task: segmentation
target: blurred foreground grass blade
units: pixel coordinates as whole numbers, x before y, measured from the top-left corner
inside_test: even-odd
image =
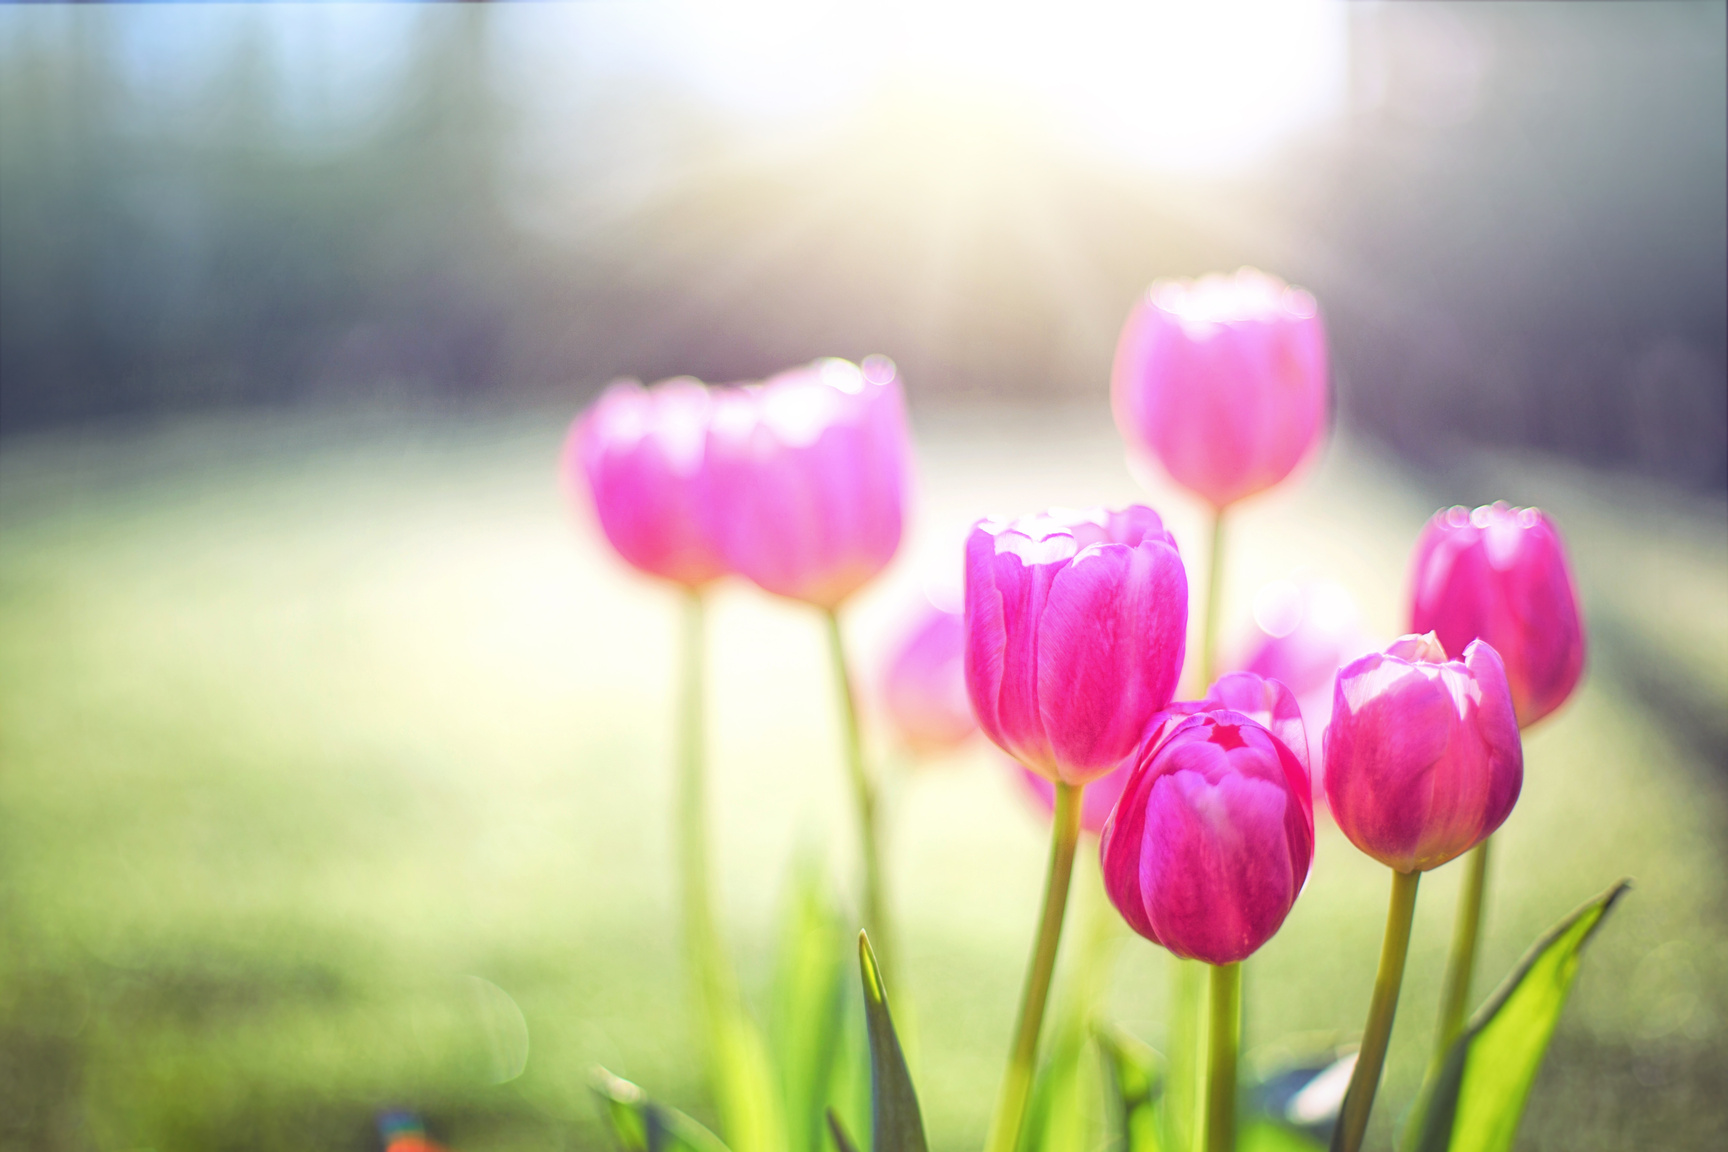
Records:
[[[1478,1012],[1447,1052],[1438,1072],[1433,1075],[1410,1126],[1406,1146],[1417,1152],[1507,1152],[1511,1147],[1533,1082],[1579,966],[1582,949],[1615,902],[1630,886],[1624,879],[1562,920],[1532,946],[1504,983]]]
[[[1114,1129],[1111,1142],[1120,1152],[1162,1152],[1161,1118],[1159,1112],[1163,1084],[1162,1059],[1157,1052],[1120,1028],[1106,1024],[1096,1029],[1095,1036],[1104,1066],[1105,1095]]]
[[[623,1152],[728,1152],[724,1143],[710,1131],[681,1112],[650,1101],[640,1087],[600,1068],[595,1070],[591,1085],[602,1104],[603,1110]]]
[[[709,1041],[714,1047],[716,1105],[725,1135],[735,1152],[783,1152],[785,1145],[785,1127],[766,1043],[756,1022],[748,1013],[734,987],[728,991],[710,996]]]
[[[899,1040],[895,1032],[880,972],[866,933],[859,932],[859,955],[871,1054],[872,1103],[872,1152],[928,1152],[918,1101]]]
[[[1100,1123],[1099,1105],[1103,1098],[1097,1059],[1087,1039],[1087,1020],[1071,1008],[1057,1024],[1047,1056],[1039,1070],[1021,1130],[1020,1145],[1021,1152],[1090,1152],[1099,1145]]]
[[[1236,1152],[1325,1152],[1326,1145],[1296,1130],[1263,1117],[1246,1123],[1238,1134]]]
[[[856,1039],[845,1026],[849,985],[844,932],[818,861],[811,859],[798,866],[781,930],[771,1020],[772,1055],[780,1077],[788,1152],[821,1152],[825,1145],[824,1120],[829,1106],[856,1131],[864,1131],[850,1080],[855,1077],[867,1083],[867,1061],[843,1058],[846,1042]]]

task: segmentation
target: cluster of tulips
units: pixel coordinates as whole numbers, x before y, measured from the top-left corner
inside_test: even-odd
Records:
[[[1411,1139],[1422,1148],[1464,1147],[1453,1135],[1486,1123],[1510,1140],[1559,1003],[1522,1028],[1516,1059],[1474,1044],[1509,1000],[1546,978],[1564,993],[1581,946],[1619,887],[1562,921],[1473,1019],[1467,1021],[1490,838],[1514,809],[1524,778],[1520,730],[1556,710],[1580,680],[1585,640],[1561,539],[1545,514],[1501,505],[1436,512],[1413,554],[1410,634],[1375,652],[1303,619],[1215,678],[1221,562],[1228,510],[1289,477],[1319,444],[1328,421],[1328,361],[1322,321],[1312,295],[1250,270],[1155,286],[1135,305],[1118,345],[1111,387],[1115,417],[1130,452],[1158,465],[1211,511],[1198,701],[1175,701],[1187,650],[1190,586],[1183,550],[1149,506],[979,519],[964,543],[964,613],[933,610],[888,662],[881,698],[885,714],[912,747],[948,748],[979,729],[1041,789],[1052,810],[1049,874],[1014,1038],[986,1152],[1012,1152],[1036,1143],[1025,1127],[1073,866],[1083,828],[1096,834],[1105,892],[1132,931],[1178,958],[1159,1090],[1135,1097],[1116,1076],[1119,1110],[1156,1096],[1157,1123],[1121,1129],[1131,1149],[1238,1148],[1241,966],[1279,930],[1310,877],[1317,798],[1352,844],[1391,870],[1391,898],[1382,954],[1359,1050],[1331,1068],[1340,1092],[1319,1130],[1345,1152],[1361,1147],[1391,1033],[1421,874],[1468,855],[1433,1068]],[[874,356],[858,364],[828,359],[754,383],[711,387],[690,379],[613,385],[571,428],[564,475],[618,552],[634,567],[682,588],[688,605],[678,817],[686,940],[722,1133],[741,1152],[777,1143],[750,1085],[766,1059],[724,954],[708,889],[702,742],[703,593],[732,573],[820,611],[830,639],[863,854],[861,913],[874,1085],[873,1142],[878,1149],[923,1147],[915,1101],[881,990],[897,969],[880,852],[879,776],[866,753],[838,613],[895,555],[905,519],[911,449],[901,385],[892,361]],[[628,1145],[666,1144],[666,1113],[649,1110],[617,1128]],[[829,1114],[842,1149],[851,1138]]]

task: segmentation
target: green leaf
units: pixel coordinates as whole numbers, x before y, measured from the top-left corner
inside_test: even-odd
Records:
[[[603,1068],[596,1068],[592,1080],[592,1086],[623,1152],[727,1152],[726,1146],[710,1131],[681,1112],[652,1102],[638,1086],[614,1075]]]
[[[1624,879],[1562,920],[1533,945],[1503,984],[1478,1011],[1449,1050],[1426,1090],[1409,1130],[1415,1152],[1506,1152],[1510,1149],[1532,1085],[1579,966],[1582,949],[1615,902],[1630,886]]]
[[[1037,1074],[1021,1130],[1019,1146],[1022,1152],[1091,1152],[1099,1146],[1103,1119],[1099,1106],[1105,1100],[1099,1064],[1094,1047],[1088,1043],[1086,1007],[1074,998],[1065,998],[1062,1014],[1053,1024],[1048,1053]]]
[[[1236,1147],[1237,1152],[1326,1152],[1326,1145],[1294,1129],[1266,1118],[1249,1121],[1239,1132]]]
[[[1095,1039],[1103,1059],[1105,1091],[1116,1146],[1123,1152],[1159,1152],[1162,1145],[1160,1107],[1163,1082],[1163,1061],[1159,1054],[1133,1036],[1117,1027],[1105,1025],[1095,1029]]]
[[[782,1152],[785,1146],[784,1122],[774,1076],[763,1034],[745,1007],[734,986],[711,987],[708,998],[708,1039],[713,1047],[716,1105],[724,1132],[737,1152]]]
[[[849,993],[845,930],[830,899],[820,864],[812,859],[798,867],[782,924],[771,1017],[770,1037],[782,1093],[788,1152],[824,1152],[824,1116],[831,1100],[856,1130],[869,1116],[857,1106],[860,1099],[867,1100],[868,1080],[867,1060],[845,1051],[849,1042],[863,1049],[865,1039],[846,1021]]]
[[[872,1152],[928,1152],[918,1102],[899,1040],[895,1032],[880,972],[866,934],[860,931],[858,944],[871,1058],[872,1101]]]
[[[857,1152],[857,1145],[848,1134],[840,1118],[833,1108],[826,1110],[826,1120],[836,1148],[837,1152]]]

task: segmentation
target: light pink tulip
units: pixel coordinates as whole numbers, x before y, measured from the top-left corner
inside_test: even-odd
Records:
[[[779,374],[761,384],[718,390],[708,443],[715,479],[713,494],[723,553],[733,568],[769,592],[832,609],[876,575],[892,558],[900,543],[907,495],[910,445],[901,387],[890,360],[872,356],[860,367],[844,360],[824,360]]]
[[[965,631],[963,613],[946,611],[926,601],[916,622],[899,643],[885,669],[881,690],[884,710],[902,744],[918,755],[932,755],[957,747],[976,733],[977,726],[967,693],[964,670]]]
[[[1261,947],[1282,925],[1307,879],[1314,853],[1314,830],[1309,775],[1293,749],[1271,731],[1240,711],[1203,704],[1200,711],[1175,710],[1154,724],[1132,760],[1128,779],[1100,840],[1105,891],[1134,931],[1178,955],[1218,965],[1239,962]],[[1225,688],[1226,694],[1257,695],[1281,715],[1288,706],[1289,691],[1247,678]]]
[[[1492,647],[1477,639],[1466,647],[1463,661],[1449,661],[1433,633],[1401,638],[1384,652],[1361,657],[1337,673],[1332,722],[1326,737],[1325,792],[1338,826],[1361,851],[1403,873],[1433,869],[1466,852],[1494,832],[1512,811],[1522,786],[1522,755],[1519,731],[1502,662]]]
[[[966,542],[966,677],[973,710],[985,735],[1016,760],[1051,781],[1083,785],[1109,772],[1134,748],[1148,720],[1170,701],[1183,661],[1187,613],[1187,577],[1174,541],[1152,509],[1135,505],[1119,511],[1056,512],[1010,520],[981,520]]]
[[[1434,633],[1449,655],[1457,657],[1473,639],[1489,643],[1502,658],[1520,725],[1527,726],[1551,713],[1567,699],[1579,681],[1584,661],[1585,639],[1575,590],[1560,535],[1546,515],[1535,509],[1518,509],[1499,503],[1469,512],[1460,506],[1437,512],[1422,532],[1413,556],[1411,630]]]
[[[1314,297],[1264,273],[1245,268],[1232,277],[1213,275],[1197,281],[1162,281],[1154,284],[1132,310],[1119,339],[1112,376],[1112,397],[1117,426],[1131,446],[1155,458],[1176,482],[1220,508],[1282,482],[1321,438],[1327,418],[1328,378],[1326,340]]]
[[[1335,584],[1324,582],[1295,583],[1282,580],[1264,587],[1254,600],[1255,629],[1238,664],[1241,669],[1285,684],[1295,696],[1305,725],[1306,747],[1301,751],[1312,774],[1317,804],[1323,804],[1323,734],[1330,722],[1334,677],[1342,665],[1378,647],[1367,635],[1347,591]]]
[[[1081,813],[1081,829],[1095,835],[1100,834],[1121,794],[1129,775],[1129,766],[1125,763],[1109,771],[1086,786],[1082,794]],[[1048,815],[1054,811],[1055,784],[1014,761],[1004,758],[1005,762],[1022,782],[1035,803]]]
[[[710,391],[693,378],[677,378],[645,389],[633,381],[617,382],[573,422],[563,450],[562,474],[573,496],[586,492],[606,537],[623,558],[642,572],[695,588],[731,571],[721,555],[709,489],[712,479],[705,447],[713,405]]]

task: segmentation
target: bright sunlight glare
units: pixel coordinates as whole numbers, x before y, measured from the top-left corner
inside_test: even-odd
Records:
[[[788,0],[754,0],[744,3],[655,10],[652,21],[632,20],[635,60],[691,87],[702,99],[749,120],[779,122],[825,117],[896,88],[964,94],[964,105],[1048,117],[1054,125],[1088,139],[1119,159],[1150,168],[1213,172],[1249,165],[1296,132],[1321,122],[1341,109],[1345,92],[1346,23],[1342,5],[1330,0],[1235,0],[1072,3],[1064,6],[994,4],[979,0],[851,6],[801,4]]]

